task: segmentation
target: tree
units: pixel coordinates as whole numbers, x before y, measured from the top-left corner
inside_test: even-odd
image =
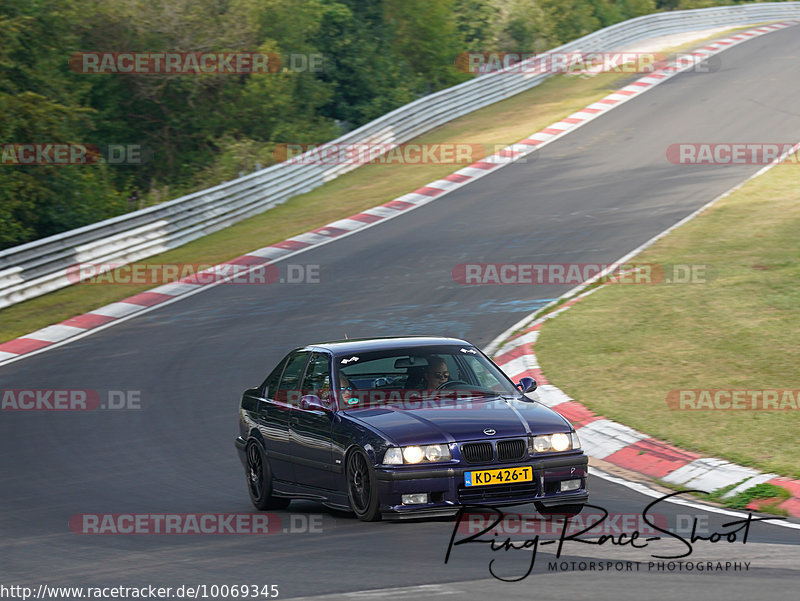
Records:
[[[7,0],[0,8],[0,115],[0,140],[4,145],[4,164],[0,166],[0,245],[6,247],[49,235],[118,213],[124,206],[121,193],[117,191],[106,165],[17,165],[16,145],[75,144],[90,143],[92,111],[82,105],[81,99],[89,90],[89,83],[68,70],[66,58],[78,47],[72,27],[78,16],[77,3],[71,0],[31,2],[20,0]]]

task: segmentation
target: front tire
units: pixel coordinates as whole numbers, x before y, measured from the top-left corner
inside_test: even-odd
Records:
[[[258,510],[275,509],[283,509],[289,505],[290,499],[272,496],[272,475],[267,458],[265,456],[260,444],[252,440],[246,447],[247,468],[246,473],[249,493],[251,501]]]
[[[374,473],[374,468],[365,452],[360,449],[355,449],[347,458],[347,482],[348,496],[351,508],[359,519],[367,522],[378,521],[382,518],[379,509],[378,493]]]

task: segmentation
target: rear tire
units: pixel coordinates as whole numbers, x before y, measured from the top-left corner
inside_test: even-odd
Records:
[[[348,496],[351,508],[359,519],[366,522],[379,521],[381,517],[379,506],[378,494],[373,466],[365,452],[360,449],[356,449],[349,454],[347,461],[347,468],[346,472]]]
[[[246,472],[249,493],[251,501],[256,508],[260,510],[286,508],[290,502],[289,498],[272,497],[272,473],[267,459],[260,444],[254,441],[250,441],[246,448],[247,467]]]

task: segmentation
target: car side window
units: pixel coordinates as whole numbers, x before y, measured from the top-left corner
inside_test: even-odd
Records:
[[[314,395],[325,401],[331,401],[330,381],[331,383],[330,358],[327,354],[321,353],[313,353],[308,366],[301,390],[301,395]]]
[[[310,352],[306,351],[301,351],[291,355],[281,377],[278,389],[280,391],[300,390],[300,380]]]
[[[270,398],[275,395],[278,388],[279,381],[286,363],[287,359],[286,356],[270,374],[262,385],[262,396],[265,398]]]

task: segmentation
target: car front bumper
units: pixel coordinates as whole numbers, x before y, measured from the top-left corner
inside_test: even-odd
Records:
[[[581,452],[534,458],[527,461],[475,465],[407,466],[403,468],[380,466],[375,468],[381,511],[387,518],[418,517],[453,514],[463,505],[500,506],[534,502],[545,507],[554,507],[562,505],[579,505],[588,501],[587,480],[588,457]],[[480,470],[502,469],[528,466],[533,468],[533,482],[466,487],[464,473]],[[430,502],[423,504],[402,504],[402,494],[428,493]],[[561,481],[580,479],[581,483],[578,489],[560,493]]]

